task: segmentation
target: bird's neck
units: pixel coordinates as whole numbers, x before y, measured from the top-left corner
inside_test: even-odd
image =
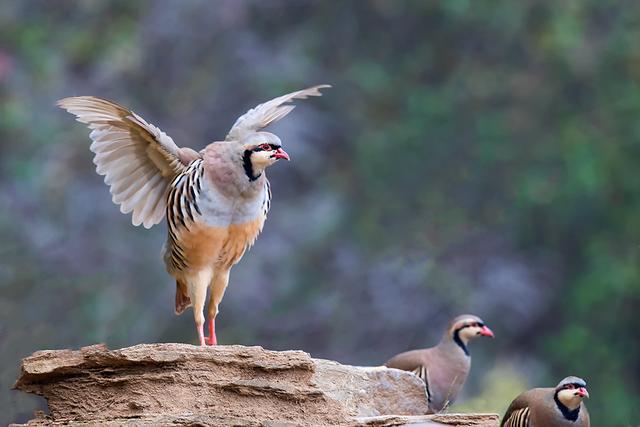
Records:
[[[467,340],[461,337],[458,331],[454,331],[452,335],[448,333],[444,335],[441,341],[440,345],[444,348],[448,348],[454,351],[458,352],[462,354],[466,357],[470,357],[467,345]]]
[[[564,418],[571,421],[575,421],[578,419],[580,410],[580,401],[575,408],[571,409],[558,398],[558,394],[557,390],[554,394],[554,400],[558,408],[562,414]]]
[[[468,345],[468,339],[460,334],[460,329],[454,331],[452,335],[448,336],[448,337],[450,341],[461,349],[468,358],[470,355],[467,345]]]
[[[238,152],[229,144],[221,142],[212,144],[206,149],[204,154],[205,168],[205,175],[219,192],[230,198],[242,196],[243,197],[250,197],[261,194],[261,191],[264,187],[266,178],[264,172],[257,174],[253,168],[248,171],[244,165],[244,159],[242,151]],[[253,179],[249,179],[249,175],[246,173],[250,173]]]
[[[243,156],[243,166],[245,173],[247,177],[251,182],[255,181],[263,175],[264,169],[255,168],[251,160],[252,151],[248,150],[245,150]]]

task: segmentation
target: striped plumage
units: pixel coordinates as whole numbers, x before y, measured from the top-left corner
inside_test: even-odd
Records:
[[[410,372],[419,377],[425,384],[425,390],[428,403],[430,407],[433,405],[433,399],[432,394],[430,388],[430,380],[426,364],[421,364]]]
[[[424,381],[430,414],[440,412],[453,403],[464,384],[470,370],[471,362],[467,347],[469,341],[478,336],[493,336],[492,332],[481,319],[473,315],[462,315],[454,318],[446,329],[439,344],[431,348],[409,351],[396,355],[385,363],[387,367],[409,371],[420,377]]]
[[[588,394],[585,381],[577,377],[566,377],[554,388],[535,388],[521,394],[511,403],[502,420],[500,427],[590,427],[590,418],[583,400]]]
[[[105,183],[109,185],[114,203],[119,204],[123,213],[132,212],[132,223],[149,228],[167,217],[168,233],[163,255],[167,270],[176,280],[175,313],[180,313],[192,305],[201,346],[206,342],[203,331],[205,299],[209,290],[208,316],[210,320],[208,343],[216,344],[214,321],[228,282],[231,267],[239,261],[261,232],[270,206],[271,192],[265,169],[280,159],[289,159],[277,135],[259,130],[287,115],[295,106],[287,104],[293,100],[321,95],[319,89],[329,86],[322,85],[291,93],[261,104],[250,110],[236,121],[225,140],[212,143],[199,152],[186,148],[179,148],[171,138],[133,112],[110,101],[88,96],[67,98],[59,101],[58,105],[77,116],[77,120],[89,126],[97,173],[105,176]]]
[[[169,192],[167,199],[166,214],[168,227],[168,238],[167,245],[169,249],[165,258],[169,272],[183,271],[189,267],[183,250],[180,245],[179,235],[181,227],[189,229],[189,225],[195,221],[195,216],[203,215],[198,206],[198,201],[202,187],[202,182],[204,178],[204,165],[202,159],[196,159],[189,165],[185,171],[180,174],[171,182]]]
[[[529,424],[530,408],[526,407],[512,412],[509,418],[503,425],[505,427],[528,427],[531,425]]]
[[[190,226],[201,221],[202,213],[198,205],[200,195],[203,185],[205,168],[203,159],[199,158],[190,163],[188,167],[171,182],[168,195],[166,212],[168,228],[167,246],[165,256],[166,267],[173,273],[187,270],[189,266],[183,250],[181,246],[179,237],[181,233],[190,231]],[[271,193],[269,180],[265,178],[264,183],[264,194],[260,214],[265,221],[270,207]],[[239,261],[238,256],[227,258],[221,253],[218,261],[225,261],[225,265],[229,267]],[[248,240],[242,253],[254,243],[257,236]]]

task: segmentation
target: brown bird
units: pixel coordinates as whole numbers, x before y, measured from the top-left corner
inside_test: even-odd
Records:
[[[320,90],[331,86],[320,85],[284,95],[259,105],[238,118],[224,140],[211,143],[199,152],[186,148],[179,148],[169,136],[131,111],[115,103],[91,96],[71,97],[58,101],[58,105],[76,116],[77,120],[88,125],[97,173],[105,176],[105,183],[110,186],[113,202],[119,205],[122,213],[132,212],[132,224],[148,228],[160,222],[166,214],[169,234],[163,252],[166,269],[176,280],[175,312],[180,315],[188,306],[193,306],[196,327],[201,345],[216,345],[215,319],[228,282],[231,267],[239,261],[261,231],[270,206],[271,193],[265,170],[280,159],[290,160],[278,137],[261,129],[281,119],[293,110],[292,100],[321,95]],[[203,312],[208,289],[210,294],[208,307],[209,335],[205,340],[203,328],[205,320]]]
[[[564,379],[554,388],[535,388],[521,394],[511,403],[502,420],[501,427],[590,427],[590,417],[582,399],[589,397],[585,381],[577,377],[571,376]]]
[[[494,337],[493,333],[478,316],[470,315],[459,315],[451,321],[438,345],[430,348],[410,351],[398,354],[385,363],[386,367],[410,371],[419,376],[425,383],[430,414],[440,412],[454,401],[465,382],[469,372],[471,361],[467,346],[469,341],[479,336]]]

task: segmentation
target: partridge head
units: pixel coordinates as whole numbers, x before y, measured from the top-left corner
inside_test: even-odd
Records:
[[[289,155],[283,150],[280,138],[262,129],[293,111],[292,100],[322,95],[319,90],[330,86],[320,85],[284,95],[259,105],[238,118],[224,140],[211,143],[199,152],[177,146],[170,137],[135,113],[113,102],[90,96],[73,97],[60,100],[57,104],[76,116],[77,120],[89,126],[97,173],[104,175],[114,201],[124,213],[132,212],[132,223],[149,228],[166,218],[168,227],[167,241],[162,251],[167,272],[176,279],[175,312],[179,314],[192,305],[200,344],[216,344],[215,321],[219,305],[228,284],[231,267],[238,262],[260,233],[270,207],[271,192],[265,169],[282,159],[289,160]],[[210,322],[208,338],[204,336],[204,309],[208,293],[209,299],[207,314]]]
[[[282,148],[282,144],[280,140],[276,135],[266,132],[257,132],[248,136],[241,141],[241,149],[243,154],[242,164],[246,174],[250,181],[254,181],[260,177],[266,168],[272,165],[281,159],[290,160],[289,155]]]
[[[586,383],[583,379],[573,376],[564,378],[555,388],[535,388],[521,394],[511,403],[502,420],[501,427],[589,427],[590,423],[589,414],[582,399],[590,397],[586,387]]]
[[[493,333],[480,318],[474,315],[467,314],[458,316],[451,321],[445,331],[439,344],[431,348],[408,351],[395,356],[385,363],[386,367],[410,371],[417,375],[424,381],[425,385],[430,413],[440,412],[453,403],[466,380],[471,366],[471,360],[468,348],[469,342],[478,337],[494,337]]]

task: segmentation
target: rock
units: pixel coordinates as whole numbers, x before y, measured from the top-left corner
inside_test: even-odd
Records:
[[[23,360],[21,374],[14,387],[20,390],[45,396],[51,414],[30,421],[28,425],[84,425],[88,423],[109,426],[131,425],[248,426],[373,426],[424,425],[428,422],[443,422],[442,416],[424,416],[427,410],[424,386],[416,376],[407,372],[381,367],[366,368],[343,365],[330,361],[312,358],[303,351],[268,351],[258,347],[230,346],[200,347],[184,344],[144,344],[118,350],[109,350],[103,344],[76,350],[52,350],[40,351]],[[494,424],[448,424],[443,425],[498,425]]]
[[[499,423],[499,416],[496,414],[439,414],[435,415],[411,416],[398,416],[392,415],[372,417],[361,417],[356,419],[358,427],[383,427],[400,426],[423,427],[443,427],[447,426],[464,427],[498,427]]]

